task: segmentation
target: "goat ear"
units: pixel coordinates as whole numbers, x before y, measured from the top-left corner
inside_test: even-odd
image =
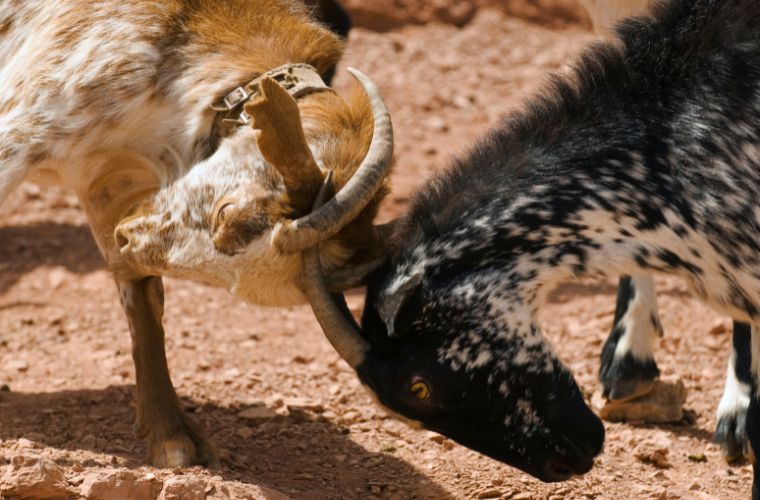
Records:
[[[281,175],[289,193],[308,193],[315,194],[324,179],[306,141],[301,122],[300,111],[294,98],[276,82],[270,78],[265,78],[260,83],[260,95],[246,105],[245,110],[253,119],[253,128],[259,131],[257,141],[260,151],[264,157]]]
[[[423,279],[422,273],[416,273],[396,280],[382,292],[382,294],[378,309],[379,316],[385,324],[388,336],[392,338],[399,337],[407,323],[412,319],[411,314],[415,313],[421,306],[421,287]]]

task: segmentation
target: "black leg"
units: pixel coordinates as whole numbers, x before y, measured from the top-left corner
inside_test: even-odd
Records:
[[[760,373],[760,331],[757,326],[752,326],[751,343],[750,349],[751,355],[751,364],[752,368],[750,401],[746,419],[747,425],[747,435],[750,443],[749,452],[749,456],[753,466],[752,500],[760,500],[760,472],[754,451],[760,449],[760,399],[758,396],[758,373]]]
[[[715,441],[721,445],[725,458],[729,461],[733,461],[743,456],[749,456],[747,432],[746,428],[747,410],[749,404],[752,380],[751,373],[751,331],[750,324],[735,322],[733,330],[732,351],[729,360],[724,391],[718,410],[718,421],[715,437]]]
[[[657,311],[654,285],[651,277],[641,276],[634,278],[623,276],[619,283],[616,309],[612,332],[603,346],[601,357],[600,379],[605,397],[614,400],[624,400],[648,393],[660,373],[653,357],[654,340],[662,333]]]

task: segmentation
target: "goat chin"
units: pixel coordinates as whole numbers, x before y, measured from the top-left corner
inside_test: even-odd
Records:
[[[247,302],[251,304],[266,306],[291,306],[305,304],[307,300],[299,285],[302,268],[302,259],[301,254],[280,254],[276,255],[269,253],[260,261],[254,258],[242,265],[235,268],[235,276],[232,283],[228,288],[229,292]],[[335,241],[328,241],[320,245],[320,258],[323,268],[328,272],[346,265],[351,256],[350,252],[342,245]]]

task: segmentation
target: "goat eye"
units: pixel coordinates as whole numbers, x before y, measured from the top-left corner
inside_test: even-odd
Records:
[[[428,384],[424,381],[416,377],[412,382],[409,388],[410,391],[415,398],[419,400],[426,400],[430,398],[431,392]]]
[[[231,212],[234,208],[235,204],[230,202],[225,204],[221,206],[217,213],[216,220],[217,225],[223,224],[229,216]]]

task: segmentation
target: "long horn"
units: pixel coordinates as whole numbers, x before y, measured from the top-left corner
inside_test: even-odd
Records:
[[[318,246],[312,246],[303,253],[303,262],[302,287],[311,305],[313,311],[327,339],[338,353],[352,368],[357,369],[365,358],[369,348],[369,344],[361,335],[358,326],[348,311],[341,312],[326,287],[322,273]],[[330,177],[320,192],[315,203],[315,207],[319,207],[325,199]]]
[[[347,69],[364,89],[370,101],[374,119],[374,127],[373,136],[367,154],[356,172],[336,196],[319,209],[297,220],[281,222],[274,228],[272,239],[274,245],[281,253],[296,253],[314,246],[338,233],[343,227],[356,218],[371,200],[381,186],[389,171],[393,154],[393,134],[390,116],[377,88],[368,77],[354,68]]]

